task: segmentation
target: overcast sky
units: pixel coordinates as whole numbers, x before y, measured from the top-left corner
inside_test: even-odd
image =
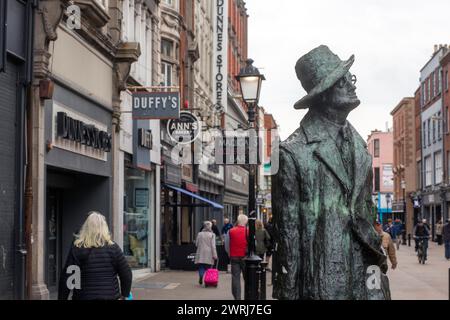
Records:
[[[318,0],[246,0],[249,16],[249,55],[267,79],[262,86],[260,103],[268,112],[273,114],[280,127],[280,134],[283,141],[295,130],[306,112],[293,110],[293,104],[306,94],[295,75],[295,63],[304,54],[322,44],[326,45],[343,60],[348,59],[351,54],[355,54],[356,60],[350,71],[357,76],[357,92],[362,104],[350,114],[349,119],[365,140],[373,129],[386,130],[386,121],[392,127],[392,119],[390,113],[403,97],[412,96],[419,85],[420,70],[432,55],[434,44],[450,44],[450,0],[444,0]]]

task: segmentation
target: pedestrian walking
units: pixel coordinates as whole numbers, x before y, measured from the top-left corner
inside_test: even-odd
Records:
[[[437,240],[438,245],[442,245],[443,235],[443,229],[444,225],[442,219],[437,222],[435,226],[436,232],[436,242]]]
[[[270,236],[270,245],[267,251],[266,252],[266,262],[268,263],[268,267],[270,264],[270,260],[273,253],[274,245],[274,240],[273,223],[273,219],[271,216],[265,226],[265,228],[269,234]],[[271,268],[269,267],[265,270],[270,271],[271,271]]]
[[[212,222],[206,220],[203,224],[203,230],[197,234],[196,245],[197,249],[194,264],[198,265],[199,279],[199,284],[202,285],[203,283],[203,277],[206,271],[212,267],[215,263],[218,258],[216,247],[216,236],[212,230]]]
[[[247,254],[247,248],[248,244],[247,239],[248,231],[247,229],[248,217],[242,214],[238,216],[237,225],[230,230],[226,236],[225,246],[228,254],[229,254],[231,262],[232,282],[232,294],[235,300],[241,300],[241,272],[245,278],[245,262],[244,260]]]
[[[269,250],[271,241],[271,238],[269,234],[265,229],[263,224],[261,220],[256,220],[255,224],[256,226],[255,234],[256,244],[256,253],[264,262],[265,255],[268,250]]]
[[[224,235],[228,233],[231,228],[233,228],[233,224],[230,222],[229,218],[224,218],[224,224],[221,231],[222,237],[224,237]]]
[[[445,258],[448,260],[450,260],[450,217],[447,221],[447,222],[443,228],[443,237],[445,248]]]
[[[213,219],[211,220],[212,224],[212,230],[216,237],[216,246],[218,246],[223,245],[223,241],[220,230],[219,229],[217,224],[217,220]]]
[[[67,300],[72,290],[72,300],[114,300],[125,299],[130,296],[132,281],[132,274],[131,269],[127,262],[121,249],[117,244],[112,241],[108,226],[105,217],[97,212],[94,211],[89,213],[87,218],[71,247],[64,267],[61,273],[59,285],[58,300]],[[67,281],[69,277],[75,275],[73,270],[75,266],[80,271],[79,278],[80,284],[73,289],[69,287]]]
[[[400,219],[396,219],[393,225],[392,232],[393,235],[392,240],[395,242],[397,250],[401,249],[400,248],[401,240],[401,236],[403,232],[403,225]]]
[[[379,222],[375,222],[375,229],[381,237],[382,243],[382,247],[389,259],[391,263],[391,267],[394,271],[396,269],[397,265],[396,249],[395,248],[394,243],[389,233],[386,232],[382,230],[382,226]]]

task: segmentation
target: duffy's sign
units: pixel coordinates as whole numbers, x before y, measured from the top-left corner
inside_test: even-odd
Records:
[[[178,92],[140,92],[132,94],[132,101],[133,119],[178,119],[180,115],[180,98]]]

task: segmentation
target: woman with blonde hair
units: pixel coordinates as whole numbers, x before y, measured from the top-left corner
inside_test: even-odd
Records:
[[[266,253],[270,248],[271,237],[265,228],[261,220],[256,220],[255,224],[256,224],[255,238],[256,240],[256,253],[260,258],[264,260],[264,256]]]
[[[120,247],[112,241],[108,226],[105,217],[97,212],[93,211],[88,214],[88,216],[75,240],[72,245],[67,258],[65,266],[61,272],[58,295],[58,300],[67,300],[72,289],[73,291],[72,300],[114,300],[123,299],[129,297],[132,283],[132,273]]]

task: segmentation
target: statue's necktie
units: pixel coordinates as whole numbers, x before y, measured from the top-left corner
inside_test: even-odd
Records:
[[[342,160],[344,164],[345,169],[350,180],[350,182],[353,178],[353,168],[354,166],[353,159],[352,136],[350,128],[347,125],[340,130],[341,140],[340,148]]]

